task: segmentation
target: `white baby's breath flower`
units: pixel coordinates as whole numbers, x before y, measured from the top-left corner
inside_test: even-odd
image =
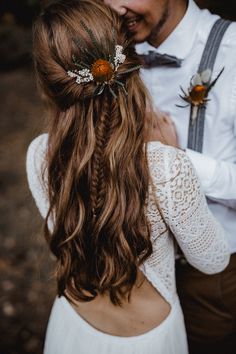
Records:
[[[126,58],[126,57],[123,53],[123,46],[120,45],[116,45],[115,50],[115,56],[114,61],[116,69],[118,68],[120,64],[124,63],[124,62]]]
[[[81,69],[83,70],[75,71],[69,71],[67,72],[68,76],[72,77],[76,77],[76,82],[77,84],[90,82],[94,79],[92,74],[89,69]]]

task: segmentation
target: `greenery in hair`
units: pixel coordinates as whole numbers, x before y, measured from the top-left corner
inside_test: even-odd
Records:
[[[122,89],[126,96],[127,92],[123,83],[119,79],[119,75],[117,72],[118,67],[125,61],[126,57],[123,53],[123,47],[116,44],[116,34],[114,29],[112,29],[112,40],[108,41],[108,54],[105,54],[102,46],[100,45],[93,32],[83,21],[79,22],[91,40],[93,46],[93,50],[87,50],[85,41],[77,38],[73,40],[76,45],[79,48],[81,55],[80,61],[74,54],[72,58],[73,63],[77,69],[68,71],[68,75],[72,77],[76,77],[76,82],[79,84],[94,81],[96,85],[93,94],[93,96],[101,95],[104,91],[105,87],[107,87],[114,98],[118,98],[112,86],[116,85]],[[124,74],[140,69],[140,64],[121,73]]]

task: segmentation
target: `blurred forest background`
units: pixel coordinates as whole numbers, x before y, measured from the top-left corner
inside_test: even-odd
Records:
[[[32,65],[31,54],[31,25],[35,17],[48,2],[47,0],[0,0],[0,135],[0,151],[1,155],[0,166],[0,174],[1,178],[0,189],[1,196],[0,201],[0,238],[1,242],[0,255],[0,354],[24,354],[28,353],[41,354],[47,321],[55,293],[55,284],[52,280],[53,262],[42,234],[42,223],[28,189],[25,171],[25,158],[27,147],[32,139],[44,130],[46,117],[41,100],[37,92]],[[235,0],[198,0],[199,5],[232,20],[236,20]]]

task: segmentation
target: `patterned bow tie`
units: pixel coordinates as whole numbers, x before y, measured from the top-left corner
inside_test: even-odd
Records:
[[[181,67],[181,64],[183,60],[178,58],[177,57],[166,54],[161,54],[154,51],[149,51],[148,54],[145,54],[139,55],[143,61],[144,67],[149,68],[153,68],[159,66],[165,66],[176,67]]]

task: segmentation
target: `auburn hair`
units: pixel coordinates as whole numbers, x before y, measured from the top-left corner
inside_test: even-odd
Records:
[[[146,215],[146,208],[150,178],[146,153],[145,134],[147,127],[146,112],[151,106],[146,90],[139,76],[138,70],[126,73],[127,69],[139,64],[139,59],[131,45],[127,43],[126,35],[118,16],[100,1],[90,0],[62,0],[47,7],[34,24],[34,58],[37,77],[44,96],[49,104],[50,114],[48,146],[46,158],[46,178],[50,208],[45,223],[45,234],[51,250],[57,259],[57,270],[58,294],[68,296],[71,300],[90,301],[100,294],[108,294],[113,304],[121,304],[124,298],[129,297],[137,277],[138,268],[152,253],[149,224]],[[109,56],[109,43],[114,35],[116,43],[123,46],[126,59],[118,68],[119,76],[128,94],[117,84],[115,88],[116,99],[106,87],[101,95],[93,96],[95,82],[77,84],[75,79],[68,76],[67,71],[73,67],[72,56],[80,58],[81,52],[74,39],[82,38],[88,52],[93,51],[93,42],[84,29],[84,24],[93,32],[105,57]],[[48,218],[53,218],[53,230],[48,230]]]

